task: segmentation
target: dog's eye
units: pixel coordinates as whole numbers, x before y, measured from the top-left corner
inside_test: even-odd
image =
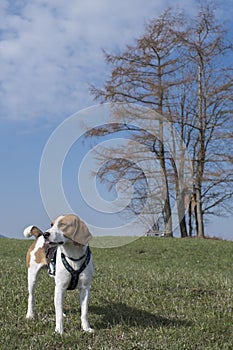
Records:
[[[51,221],[51,228],[54,224],[53,221],[52,223]]]

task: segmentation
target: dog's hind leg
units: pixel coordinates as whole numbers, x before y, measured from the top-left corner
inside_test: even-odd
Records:
[[[35,302],[34,298],[34,294],[37,277],[40,270],[43,266],[43,264],[38,264],[34,262],[33,262],[28,269],[28,308],[26,318],[29,319],[33,318],[34,316],[34,302]]]

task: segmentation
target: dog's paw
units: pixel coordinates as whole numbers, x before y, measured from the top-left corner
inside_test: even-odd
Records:
[[[85,327],[87,328],[82,328],[82,330],[83,332],[94,333],[94,329],[93,329],[90,327]]]
[[[29,313],[26,315],[26,319],[29,320],[33,319],[34,318],[34,314],[33,313]]]
[[[60,329],[56,328],[55,328],[55,334],[58,335],[62,335],[63,333],[63,329],[58,328]]]

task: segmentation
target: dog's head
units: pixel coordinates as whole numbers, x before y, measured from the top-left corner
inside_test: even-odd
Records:
[[[88,243],[92,236],[84,222],[79,219],[76,215],[71,214],[65,215],[57,217],[52,221],[51,226],[44,234],[45,239],[50,243],[63,244],[68,240],[70,240],[78,244],[84,245]]]

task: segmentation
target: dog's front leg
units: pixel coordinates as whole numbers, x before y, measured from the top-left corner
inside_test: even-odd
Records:
[[[81,314],[81,324],[82,330],[83,330],[87,332],[93,332],[94,330],[90,327],[88,319],[88,305],[90,294],[90,287],[86,287],[88,288],[82,288],[80,291],[80,296]]]
[[[56,321],[56,325],[55,332],[61,335],[62,335],[63,331],[64,318],[63,313],[63,304],[64,300],[65,290],[59,287],[60,286],[55,286],[54,303],[55,307]]]

